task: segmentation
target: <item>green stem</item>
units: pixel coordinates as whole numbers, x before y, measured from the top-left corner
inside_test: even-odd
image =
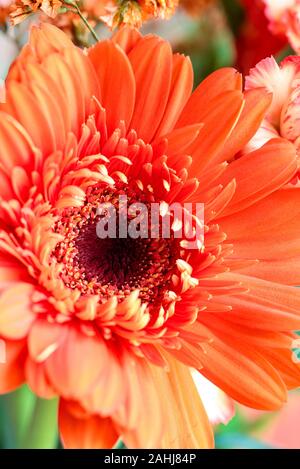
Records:
[[[28,429],[28,425],[34,409],[36,398],[25,385],[11,393],[1,396],[0,402],[1,418],[1,440],[3,448],[12,449],[21,448],[22,440]]]
[[[118,440],[118,441],[114,447],[114,449],[127,449],[127,448],[122,441],[123,440]]]
[[[55,399],[49,400],[37,399],[31,420],[28,426],[28,430],[22,442],[22,449],[52,449],[56,448],[58,443],[57,420],[57,400]]]
[[[79,7],[76,2],[74,3],[68,0],[64,0],[64,4],[68,5],[74,8],[81,19],[92,35],[96,42],[99,42],[100,39],[95,31],[84,16],[81,11]]]

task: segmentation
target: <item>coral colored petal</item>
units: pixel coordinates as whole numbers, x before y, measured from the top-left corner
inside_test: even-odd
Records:
[[[195,124],[174,130],[168,135],[164,136],[168,141],[168,149],[171,154],[179,154],[184,152],[195,140],[198,136],[203,126],[202,124]]]
[[[169,44],[157,37],[148,36],[142,39],[130,53],[128,57],[131,62],[135,77],[136,83],[136,100],[134,112],[131,123],[131,128],[135,130],[140,138],[149,143],[154,136],[160,124],[165,112],[169,97],[172,75],[172,52]]]
[[[221,150],[223,159],[228,160],[241,150],[257,132],[264,116],[272,101],[272,95],[268,93],[262,88],[246,91],[244,95],[245,99],[245,105],[234,131],[230,136],[223,149]]]
[[[65,326],[64,337],[58,348],[48,357],[45,364],[49,380],[53,387],[58,390],[60,394],[67,398],[74,399],[82,397],[96,380],[104,373],[108,363],[107,359],[108,357],[105,343],[97,338],[90,337],[82,333],[74,327]],[[94,357],[99,357],[96,362]],[[90,365],[94,362],[94,366]],[[77,379],[80,375],[80,380]]]
[[[211,164],[215,164],[224,161],[222,153],[219,153],[228,138],[231,134],[237,123],[244,105],[244,101],[243,94],[238,91],[228,91],[219,95],[211,101],[206,113],[203,112],[200,120],[204,125],[198,137],[191,147],[189,151],[193,158],[192,169],[194,175],[197,175]]]
[[[85,103],[85,115],[88,116],[92,113],[92,99],[94,96],[100,100],[101,96],[100,89],[98,81],[98,77],[95,72],[92,65],[89,60],[82,52],[79,48],[70,47],[64,49],[63,54],[64,57],[69,66],[75,71],[79,79]]]
[[[273,349],[268,349],[264,351],[265,357],[278,371],[286,385],[288,389],[294,389],[300,387],[300,362],[298,357],[292,353],[291,349],[280,349],[277,348]],[[299,338],[294,341],[295,346],[292,348],[299,348]]]
[[[257,151],[248,154],[232,162],[225,171],[218,182],[225,186],[234,178],[236,181],[236,191],[229,205],[221,215],[224,216],[240,211],[257,202],[289,182],[297,171],[296,151],[294,146],[287,141],[282,139],[273,139]]]
[[[141,33],[137,30],[133,28],[125,26],[124,26],[120,28],[119,29],[112,39],[114,43],[118,44],[124,51],[127,54],[136,46],[141,39],[142,37]]]
[[[47,117],[44,113],[42,108],[43,102],[40,104],[25,84],[21,83],[11,82],[7,89],[7,106],[9,107],[11,115],[21,124],[30,136],[36,147],[40,148],[44,154],[48,154],[56,149],[56,145],[55,136],[49,123]]]
[[[41,61],[47,56],[54,52],[57,52],[71,46],[73,47],[72,41],[59,29],[50,24],[42,23],[39,27],[35,26],[32,26],[30,38],[30,43],[31,49],[36,56]]]
[[[251,329],[259,329],[269,331],[291,331],[300,329],[300,291],[294,288],[279,284],[268,282],[257,278],[244,276],[240,274],[228,273],[223,276],[229,280],[238,281],[249,291],[240,295],[233,295],[230,299],[223,296],[217,297],[213,300],[217,303],[228,304],[233,308],[226,316],[226,320],[245,326]]]
[[[280,408],[287,398],[286,388],[280,376],[267,360],[253,348],[243,346],[241,342],[237,345],[219,337],[208,331],[208,336],[213,340],[205,345],[205,349],[206,353],[202,355],[201,359],[203,367],[200,372],[231,397],[241,403],[250,407],[265,410],[274,410]]]
[[[33,285],[24,283],[18,283],[2,293],[0,297],[0,334],[7,338],[14,339],[20,339],[26,336],[36,315],[32,314],[32,295],[34,291]]]
[[[169,97],[164,116],[158,130],[157,129],[156,138],[157,138],[166,134],[172,130],[179,117],[180,114],[187,102],[191,94],[193,87],[193,71],[190,59],[181,55],[175,55],[173,59],[173,69],[172,74],[171,89]]]
[[[292,268],[289,262],[285,259],[261,261],[257,264],[243,268],[240,272],[245,275],[256,277],[273,282],[278,283],[292,285],[300,285],[300,256],[293,258],[292,264],[293,262]]]
[[[214,444],[213,432],[206,413],[191,375],[190,369],[176,360],[168,357],[170,368],[168,373],[163,373],[157,368],[153,369],[154,379],[156,379],[157,387],[160,391],[160,395],[162,406],[163,419],[165,427],[164,434],[161,444],[162,448],[181,448],[200,449],[213,448]]]
[[[76,135],[79,136],[82,124],[86,121],[86,117],[84,89],[80,82],[76,68],[74,68],[72,64],[70,66],[61,54],[52,54],[44,60],[43,65],[56,84],[67,103],[65,107],[65,111],[71,123],[71,128]]]
[[[234,243],[234,257],[251,259],[276,260],[297,256],[296,257],[300,255],[300,245],[298,236],[300,231],[300,192],[296,189],[282,189],[275,192],[254,205],[240,212],[237,217],[235,214],[223,218],[219,221],[222,230],[227,234],[229,243]],[[285,281],[289,283],[289,276]]]
[[[25,365],[25,369],[26,381],[34,393],[41,398],[45,399],[49,399],[53,398],[57,395],[55,391],[51,386],[47,377],[45,368],[43,364],[35,362],[28,356]]]
[[[219,95],[227,91],[234,91],[232,90],[242,91],[242,77],[234,68],[224,68],[214,72],[210,75],[202,82],[191,96],[182,113],[175,127],[180,127],[202,121],[202,116],[206,113],[208,108],[211,106],[211,102]]]
[[[23,126],[14,118],[4,112],[0,112],[0,131],[1,151],[0,160],[3,167],[9,173],[15,165],[28,165],[33,154],[34,150],[34,146],[29,134],[25,130]]]
[[[67,328],[57,323],[53,323],[49,322],[45,319],[37,319],[33,324],[29,332],[28,339],[28,343],[29,353],[32,359],[37,362],[40,363],[44,362],[61,344],[65,338],[67,332]]]
[[[12,391],[22,384],[25,380],[24,371],[24,363],[26,355],[26,345],[25,341],[15,341],[5,340],[5,347],[6,363],[0,363],[0,393],[7,393]]]
[[[92,63],[99,81],[101,90],[101,103],[106,110],[108,129],[111,134],[120,124],[120,121],[124,121],[127,129],[131,120],[135,102],[135,80],[131,65],[123,50],[109,40],[100,42],[89,50],[89,58]]]
[[[62,50],[67,47],[74,47],[72,41],[58,28],[50,24],[42,23],[40,26],[32,25],[31,28],[29,43],[25,45],[18,56],[18,60],[14,62],[9,71],[7,79],[7,83],[11,80],[22,80],[24,76],[24,70],[29,63],[33,63],[42,62],[48,55]]]
[[[107,449],[112,447],[117,443],[118,436],[112,423],[111,419],[104,419],[98,416],[89,416],[88,414],[82,418],[78,418],[71,413],[68,403],[61,401],[59,408],[59,430],[63,445],[66,449]]]
[[[163,433],[163,426],[164,422],[161,412],[160,392],[151,371],[149,364],[145,361],[137,360],[126,353],[123,359],[123,369],[124,373],[123,392],[126,397],[125,405],[120,407],[113,415],[113,419],[120,434],[122,434],[122,439],[128,448],[155,448],[160,446]],[[159,368],[163,374],[165,371]]]

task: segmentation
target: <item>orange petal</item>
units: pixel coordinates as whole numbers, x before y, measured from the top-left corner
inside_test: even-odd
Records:
[[[24,363],[26,355],[26,345],[25,341],[15,341],[5,340],[6,363],[0,363],[0,393],[7,393],[12,391],[22,384],[25,380],[24,371]]]
[[[7,86],[7,103],[3,106],[22,126],[30,136],[36,147],[42,150],[43,154],[47,155],[56,149],[55,137],[53,133],[52,127],[42,109],[43,101],[40,104],[28,88],[28,86],[22,83],[10,82],[9,86]]]
[[[66,113],[67,117],[65,117],[66,122],[71,121],[71,128],[77,137],[80,133],[82,124],[86,121],[86,115],[84,89],[81,83],[76,69],[73,65],[69,65],[62,55],[56,54],[51,54],[43,62],[43,66],[47,71],[64,97],[66,104],[64,108],[64,113]],[[39,130],[42,136],[40,128]]]
[[[260,354],[254,348],[243,345],[240,341],[236,344],[216,336],[209,329],[206,334],[211,338],[211,342],[205,344],[205,353],[202,355],[201,360],[203,367],[200,372],[231,397],[241,403],[247,406],[263,410],[274,410],[280,408],[287,398],[286,388],[282,379],[273,366]]]
[[[223,161],[223,158],[216,159],[220,150],[224,145],[237,123],[244,104],[243,94],[238,91],[227,91],[219,95],[211,101],[207,109],[202,114],[198,121],[204,124],[199,136],[192,145],[189,151],[193,158],[191,170],[196,177],[199,174],[207,167],[211,164],[215,164]]]
[[[51,323],[44,319],[37,319],[33,324],[29,333],[28,340],[28,345],[29,353],[32,359],[37,362],[40,363],[44,362],[62,343],[66,336],[67,332],[67,328],[57,323]]]
[[[72,413],[69,404],[61,400],[59,408],[59,428],[63,446],[68,449],[105,449],[113,447],[117,441],[118,436],[110,418],[104,419],[98,416],[88,414],[79,418]]]
[[[34,362],[30,357],[28,357],[25,364],[25,369],[26,381],[28,385],[37,396],[44,399],[50,399],[56,396],[56,392],[55,391],[50,384],[46,374],[44,364]]]
[[[158,37],[150,36],[145,36],[128,55],[131,62],[135,77],[136,83],[136,101],[135,108],[131,123],[131,128],[135,130],[140,138],[149,143],[155,134],[164,114],[168,102],[172,75],[172,52],[169,44]]]
[[[246,91],[244,95],[245,99],[245,105],[234,131],[222,149],[222,156],[223,160],[227,160],[231,158],[245,146],[256,133],[272,101],[272,95],[263,89],[259,88],[250,91]]]
[[[0,131],[1,151],[0,160],[3,167],[10,175],[10,172],[15,165],[25,166],[29,163],[34,152],[34,145],[29,135],[18,121],[4,112],[0,112]]]
[[[175,55],[173,58],[173,69],[172,74],[171,89],[169,97],[164,116],[157,131],[156,138],[157,138],[171,132],[190,96],[193,88],[193,71],[190,59],[181,55]]]
[[[176,127],[180,127],[197,122],[201,122],[205,113],[217,96],[227,91],[242,91],[242,77],[234,68],[223,68],[212,73],[200,84],[191,96],[178,121]]]
[[[286,385],[288,389],[297,389],[300,385],[300,361],[294,362],[292,359],[293,355],[291,349],[278,349],[268,349],[264,350],[265,357],[276,369],[279,373]]]
[[[290,285],[300,285],[300,256],[296,256],[298,257],[293,257],[292,268],[289,261],[288,263],[286,259],[260,261],[254,265],[243,268],[240,272],[245,275],[250,276],[256,277],[273,282],[278,283]]]
[[[168,361],[170,368],[169,373],[159,371],[159,368],[153,368],[153,374],[160,393],[164,426],[164,435],[161,444],[161,448],[176,448],[199,449],[213,448],[214,444],[213,432],[204,408],[195,385],[189,368],[173,358],[168,357]]]
[[[231,163],[224,172],[218,182],[223,185],[227,184],[234,178],[236,181],[236,191],[229,205],[222,214],[223,216],[240,211],[249,206],[252,205],[289,182],[297,171],[296,151],[294,146],[284,139],[273,139],[258,150],[242,157]]]
[[[31,300],[34,289],[33,285],[24,283],[19,283],[4,291],[0,297],[0,334],[7,338],[14,339],[20,339],[26,336],[36,315],[32,313],[32,302]]]
[[[85,115],[88,116],[92,113],[92,97],[95,96],[100,100],[101,95],[100,90],[98,79],[93,67],[89,60],[79,48],[72,47],[64,48],[63,53],[64,59],[76,74],[78,77],[80,84],[85,103]]]
[[[152,375],[150,368],[146,360],[140,360],[127,354],[123,358],[122,370],[124,371],[123,392],[126,397],[125,404],[113,414],[113,419],[125,445],[131,448],[154,448],[159,447],[163,433],[163,420],[161,410],[160,392],[156,382]]]
[[[58,390],[60,394],[69,399],[76,399],[82,397],[105,371],[109,363],[108,354],[105,343],[100,340],[86,335],[78,330],[74,327],[65,326],[64,335],[63,339],[56,350],[47,359],[45,364],[49,380],[54,388]],[[99,358],[95,363],[95,357]],[[80,375],[80,380],[77,379]]]
[[[282,189],[275,192],[262,200],[240,212],[221,219],[219,221],[221,228],[228,236],[228,242],[234,244],[234,257],[250,259],[274,260],[285,259],[300,256],[300,250],[299,236],[300,228],[300,191],[296,189]],[[287,261],[292,271],[293,267],[292,263]],[[289,276],[287,276],[286,283],[289,283]]]
[[[89,50],[89,56],[97,75],[101,89],[101,103],[106,110],[108,128],[109,132],[113,132],[119,125],[122,120],[124,121],[127,129],[131,120],[135,102],[135,80],[131,65],[123,50],[112,42],[107,40],[99,42],[98,44]]]
[[[300,290],[295,288],[254,278],[232,273],[227,273],[225,277],[229,280],[240,282],[248,291],[239,295],[234,295],[230,299],[223,296],[213,298],[216,303],[231,304],[232,310],[227,314],[226,319],[250,328],[267,330],[272,331],[291,331],[300,329]]]
[[[124,26],[120,28],[119,29],[113,37],[112,39],[114,43],[118,44],[125,52],[127,54],[136,46],[142,37],[141,33],[137,30],[134,28]]]

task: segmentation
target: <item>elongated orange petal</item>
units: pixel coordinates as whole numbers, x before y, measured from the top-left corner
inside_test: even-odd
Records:
[[[18,341],[11,341],[5,339],[5,363],[0,363],[0,393],[7,393],[12,391],[18,387],[23,383],[25,379],[24,372],[24,363],[26,356],[26,344],[24,340]]]
[[[196,448],[212,448],[214,445],[214,441],[212,429],[195,385],[192,378],[189,368],[172,358],[168,358],[168,362],[171,370],[166,374],[159,372],[157,368],[153,369],[153,373],[156,380],[162,402],[162,409],[165,427],[164,434],[161,445],[164,448],[176,447],[177,448],[187,448],[191,449]]]
[[[235,243],[234,256],[240,258],[256,258],[264,260],[268,260],[293,257],[300,255],[300,244],[298,239],[298,235],[300,231],[300,194],[298,190],[294,189],[283,189],[277,191],[254,205],[240,212],[237,216],[233,215],[220,219],[220,226],[227,234],[229,243]],[[291,270],[294,267],[290,265]]]
[[[156,134],[156,138],[166,134],[171,131],[174,127],[182,110],[186,104],[192,92],[193,84],[193,69],[189,58],[179,55],[175,55],[173,59],[172,79],[171,84],[171,90],[166,108],[165,113]]]
[[[253,348],[243,346],[240,341],[238,345],[238,354],[235,345],[220,338],[211,333],[212,342],[205,344],[205,349],[206,353],[202,356],[202,363],[203,367],[199,371],[206,377],[226,392],[231,397],[247,406],[267,410],[274,410],[280,408],[287,398],[286,388],[280,376],[277,372],[267,360]]]
[[[110,418],[104,419],[98,416],[89,416],[88,414],[80,418],[73,415],[67,403],[61,400],[59,408],[59,426],[60,434],[64,447],[68,449],[105,449],[113,447],[117,441],[118,436]]]
[[[223,185],[227,184],[234,178],[236,181],[236,191],[228,207],[223,211],[222,217],[242,210],[264,198],[290,181],[296,172],[298,166],[297,164],[295,147],[287,141],[280,139],[275,139],[270,141],[260,149],[232,162],[224,172],[218,182]],[[276,152],[276,158],[273,157]]]
[[[231,158],[243,148],[256,133],[272,101],[272,95],[264,89],[259,88],[251,91],[246,91],[244,95],[245,99],[245,105],[234,131],[229,138],[222,149],[222,159],[226,160]]]
[[[234,68],[223,68],[211,74],[202,82],[191,96],[180,117],[175,127],[179,127],[197,122],[201,122],[205,113],[206,113],[208,108],[218,95],[227,91],[242,91],[242,77]]]
[[[97,75],[101,89],[101,103],[106,110],[107,116],[107,121],[109,132],[111,132],[120,125],[120,121],[124,121],[127,129],[130,123],[134,108],[136,88],[135,79],[131,65],[127,57],[120,47],[109,41],[101,41],[94,47],[89,50],[89,56]]]
[[[128,57],[131,62],[135,77],[136,83],[136,99],[135,108],[131,123],[131,126],[145,142],[150,142],[154,136],[159,125],[163,117],[168,102],[172,76],[172,55],[170,47],[168,43],[155,37],[149,36],[138,42],[135,48],[133,48]],[[148,119],[144,118],[148,115]],[[151,74],[148,73],[151,69]]]
[[[15,339],[20,339],[26,336],[35,317],[34,313],[32,311],[32,302],[31,300],[34,289],[33,285],[24,283],[18,283],[2,293],[0,297],[0,334],[6,338]]]
[[[238,120],[244,104],[243,94],[239,91],[228,91],[219,95],[211,101],[206,113],[203,113],[199,121],[204,124],[199,136],[192,145],[190,151],[193,156],[192,172],[196,175],[200,175],[203,170],[213,163],[218,163],[224,161],[223,157],[216,160],[218,153],[223,146],[233,130]]]

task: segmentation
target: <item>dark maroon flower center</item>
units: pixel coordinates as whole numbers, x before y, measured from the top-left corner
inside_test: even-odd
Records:
[[[175,268],[179,250],[178,240],[151,237],[149,224],[149,236],[132,239],[128,234],[126,238],[118,238],[119,228],[119,208],[116,202],[120,190],[105,189],[97,187],[87,193],[86,202],[83,207],[64,209],[54,231],[63,235],[65,239],[57,245],[53,255],[62,266],[61,276],[67,287],[73,289],[78,289],[85,295],[99,294],[104,301],[113,296],[117,296],[120,301],[134,290],[139,289],[141,300],[148,302],[155,302],[162,297],[169,283]],[[113,202],[116,209],[117,223],[116,237],[99,238],[97,231],[97,224],[102,218],[98,213],[99,204]],[[134,198],[129,194],[131,203]]]

